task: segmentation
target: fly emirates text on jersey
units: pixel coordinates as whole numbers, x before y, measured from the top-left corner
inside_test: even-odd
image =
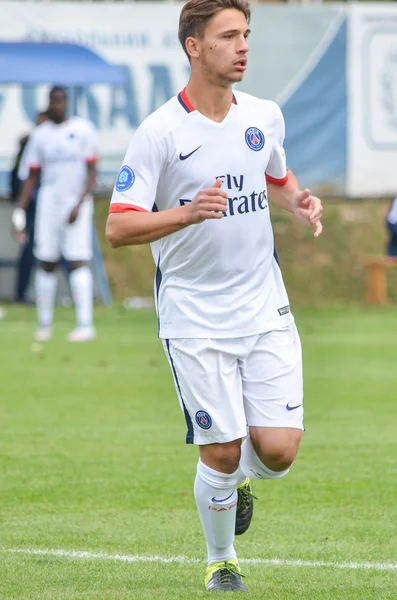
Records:
[[[236,176],[231,174],[227,174],[225,175],[217,175],[216,178],[221,178],[223,183],[223,187],[231,191],[233,195],[228,198],[228,210],[224,212],[224,216],[233,216],[237,214],[242,214],[266,209],[268,207],[266,189],[258,192],[254,190],[249,194],[244,194],[244,174]],[[181,198],[179,201],[180,205],[182,206],[192,201],[192,199]]]

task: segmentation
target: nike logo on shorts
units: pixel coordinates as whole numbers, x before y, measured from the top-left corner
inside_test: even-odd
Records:
[[[181,153],[180,152],[179,158],[181,161],[185,160],[194,154],[197,150],[201,148],[202,147],[201,145],[194,150],[188,154],[184,155]]]
[[[291,411],[296,409],[302,406],[302,404],[294,406],[290,406],[288,402],[288,404],[286,406],[287,411]]]
[[[234,490],[227,498],[223,499],[216,499],[216,497],[212,497],[211,500],[212,502],[217,503],[221,503],[225,502],[231,498],[233,496],[234,492]]]

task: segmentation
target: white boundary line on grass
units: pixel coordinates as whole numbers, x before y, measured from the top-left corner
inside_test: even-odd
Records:
[[[40,549],[7,549],[2,552],[16,553],[33,555],[54,556],[63,557],[73,559],[96,559],[120,561],[130,563],[169,563],[188,564],[203,563],[204,561],[200,559],[183,556],[166,557],[162,556],[128,555],[113,555],[84,551]],[[397,564],[383,563],[343,563],[320,561],[310,561],[300,560],[278,559],[247,558],[239,560],[241,563],[257,565],[284,566],[322,568],[353,569],[369,569],[385,571],[397,571]]]

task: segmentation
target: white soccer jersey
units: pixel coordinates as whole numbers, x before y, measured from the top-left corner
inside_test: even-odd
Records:
[[[273,183],[283,185],[288,179],[283,145],[284,121],[280,108],[273,102],[259,99],[242,92],[236,92],[229,112],[221,123],[210,120],[192,107],[183,91],[147,118],[133,136],[115,186],[109,212],[140,211],[161,211],[190,203],[201,189],[212,187],[218,177],[222,178],[222,187],[228,194],[228,205],[224,218],[189,226],[152,244],[152,252],[157,266],[155,295],[159,321],[159,337],[164,338],[225,338],[249,336],[285,327],[293,321],[280,270],[275,257],[265,178]]]
[[[87,120],[76,117],[71,117],[59,125],[51,121],[47,121],[35,128],[31,135],[25,152],[21,169],[41,170],[41,180],[39,196],[39,201],[43,200],[68,208],[73,207],[80,198],[86,185],[87,177],[87,163],[96,161],[98,154],[97,136],[94,126]]]
[[[18,170],[18,176],[19,180],[23,181],[27,179],[29,175],[29,169],[27,152],[28,144],[27,144],[24,149],[22,155]]]

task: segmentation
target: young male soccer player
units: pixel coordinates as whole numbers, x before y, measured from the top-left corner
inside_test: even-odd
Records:
[[[156,298],[160,334],[170,363],[179,400],[188,425],[187,441],[199,445],[199,457],[194,493],[208,549],[208,566],[205,579],[207,590],[245,591],[233,543],[235,535],[247,530],[252,516],[252,497],[249,479],[279,479],[287,474],[296,456],[303,429],[301,347],[274,250],[267,198],[315,226],[314,236],[321,234],[321,201],[300,189],[296,177],[287,169],[283,145],[285,121],[277,104],[232,90],[232,84],[242,80],[247,63],[250,10],[246,0],[189,0],[181,12],[178,36],[191,64],[191,76],[187,88],[146,119],[135,133],[116,182],[107,225],[107,238],[113,247],[151,242],[156,265]]]
[[[93,284],[91,272],[87,264],[92,256],[92,233],[93,201],[91,193],[96,179],[97,137],[93,125],[87,120],[75,117],[67,118],[67,94],[63,87],[54,87],[50,92],[48,113],[48,120],[34,130],[26,148],[26,159],[30,174],[25,181],[19,198],[18,205],[13,214],[13,223],[16,230],[24,231],[26,223],[25,214],[32,191],[37,185],[38,176],[41,171],[41,183],[37,201],[37,210],[35,224],[34,253],[40,264],[36,277],[36,299],[39,325],[35,336],[38,341],[47,341],[51,337],[57,278],[55,271],[61,255],[69,262],[70,284],[76,310],[77,326],[68,336],[69,341],[88,341],[96,337],[93,322]]]
[[[24,304],[28,302],[27,294],[31,275],[34,265],[33,243],[36,206],[36,201],[38,193],[38,188],[34,189],[27,208],[26,215],[24,220],[26,224],[24,233],[15,235],[20,245],[20,251],[18,261],[15,294],[15,301]],[[14,163],[10,178],[10,188],[12,201],[16,201],[19,195],[23,182],[29,175],[29,170],[25,166],[25,151],[29,138],[28,134],[19,139],[19,150]],[[42,111],[37,114],[36,121],[36,125],[40,125],[47,119],[47,115],[46,111]]]

